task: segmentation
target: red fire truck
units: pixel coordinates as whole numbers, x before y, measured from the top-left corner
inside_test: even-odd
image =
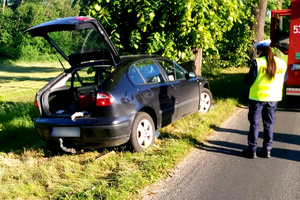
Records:
[[[270,34],[271,38],[271,46],[278,48],[282,52],[288,56],[288,63],[287,61],[288,66],[287,70],[288,74],[288,78],[286,82],[286,95],[300,96],[300,0],[292,0],[290,9],[280,10],[275,10],[271,11],[271,30]]]

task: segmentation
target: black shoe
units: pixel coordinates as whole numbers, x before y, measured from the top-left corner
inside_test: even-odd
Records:
[[[269,158],[271,158],[271,151],[266,149],[263,149],[262,153],[262,157]]]
[[[251,158],[252,159],[257,158],[256,152],[249,149],[244,150],[242,151],[242,155],[247,158]]]

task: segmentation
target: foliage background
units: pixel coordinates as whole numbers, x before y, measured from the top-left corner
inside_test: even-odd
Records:
[[[67,0],[49,0],[45,1],[35,0],[29,0],[20,2],[16,1],[11,1],[4,7],[2,6],[2,12],[0,12],[0,60],[16,60],[37,61],[53,59],[54,51],[43,38],[33,38],[28,35],[24,36],[23,31],[29,28],[44,22],[57,18],[62,17],[75,16],[79,15],[80,8],[79,4],[72,4]]]
[[[38,0],[6,1],[1,0],[2,10],[0,14],[0,60],[44,61],[56,59],[53,49],[41,38],[32,38],[28,35],[24,36],[22,32],[28,28],[56,18],[83,15],[95,17],[103,24],[120,54],[139,54],[144,53],[159,54],[180,62],[194,60],[194,49],[203,49],[203,62],[211,67],[245,66],[249,60],[248,49],[253,43],[253,34],[251,27],[253,20],[251,10],[259,1],[241,0],[182,0],[178,1],[168,0],[163,1],[157,0],[73,0]],[[278,8],[279,0],[269,0],[269,10]],[[283,0],[283,7],[289,6],[289,0]]]
[[[52,50],[41,38],[32,38],[28,36],[23,36],[22,32],[27,29],[40,23],[60,17],[75,16],[80,14],[93,16],[101,20],[107,29],[118,49],[124,53],[161,53],[181,61],[192,59],[192,48],[203,47],[205,60],[210,68],[214,66],[242,65],[247,59],[247,48],[252,44],[251,19],[251,6],[258,2],[244,0],[238,1],[224,1],[220,0],[212,1],[203,0],[191,1],[180,0],[178,4],[168,0],[161,7],[151,6],[157,1],[125,0],[121,1],[75,2],[63,0],[26,0],[18,1],[7,1],[0,14],[0,58],[4,61],[10,60],[27,61],[18,66],[10,65],[0,65],[0,180],[0,199],[131,199],[138,194],[138,190],[166,176],[176,163],[196,144],[200,145],[204,138],[208,134],[233,112],[237,104],[244,103],[236,101],[246,98],[246,90],[242,82],[246,68],[234,68],[209,80],[214,96],[214,109],[206,115],[196,114],[188,117],[169,126],[162,130],[162,139],[157,141],[157,145],[148,151],[139,154],[117,149],[115,153],[103,158],[107,152],[89,152],[77,155],[57,155],[47,149],[44,142],[39,139],[35,132],[33,124],[35,117],[35,111],[31,102],[35,92],[62,71],[59,66],[44,66],[40,62],[34,67],[30,61],[42,61],[56,59]],[[223,85],[227,85],[229,89],[224,90]],[[238,11],[235,7],[235,3],[239,4]],[[123,14],[116,12],[125,10]],[[129,12],[132,19],[128,20]],[[108,5],[117,7],[111,9]],[[200,13],[194,12],[197,8]],[[230,12],[236,16],[231,17]]]

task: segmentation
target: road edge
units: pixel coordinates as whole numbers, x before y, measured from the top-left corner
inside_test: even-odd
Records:
[[[154,195],[164,191],[164,187],[168,185],[168,183],[172,182],[176,182],[176,180],[187,175],[187,174],[195,168],[196,163],[203,159],[203,162],[205,162],[205,150],[195,147],[194,147],[188,155],[183,158],[173,169],[168,172],[168,176],[165,178],[153,184],[146,187],[140,191],[140,198],[137,199],[140,200],[151,200],[160,199]],[[221,124],[222,127],[227,125],[229,123],[237,116],[246,109],[249,107],[245,106],[238,106],[233,114]],[[206,140],[211,139],[215,139],[217,135],[215,130],[213,133],[209,135],[206,139]]]

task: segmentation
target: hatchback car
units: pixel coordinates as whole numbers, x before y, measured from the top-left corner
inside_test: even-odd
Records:
[[[31,35],[44,37],[69,63],[70,67],[48,83],[36,95],[35,105],[39,115],[35,122],[35,127],[39,136],[48,143],[60,144],[61,148],[66,151],[73,152],[77,149],[110,147],[128,143],[139,152],[154,144],[156,130],[161,128],[183,117],[198,111],[207,112],[212,104],[212,95],[209,89],[209,83],[202,78],[198,77],[192,72],[188,72],[175,62],[160,56],[152,55],[142,55],[120,56],[102,26],[96,19],[87,17],[70,17],[53,20],[36,26],[25,31]]]

